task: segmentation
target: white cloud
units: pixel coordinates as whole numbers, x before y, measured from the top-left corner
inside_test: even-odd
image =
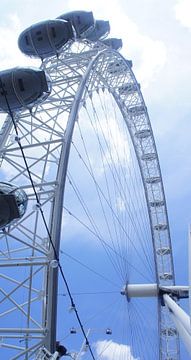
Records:
[[[138,28],[137,24],[133,21],[125,14],[125,10],[119,2],[115,0],[107,1],[97,0],[95,7],[86,0],[81,0],[81,7],[82,9],[91,11],[92,10],[95,18],[109,20],[111,28],[111,32],[110,36],[115,37],[121,37],[123,40],[123,47],[122,52],[127,58],[136,58],[136,73],[144,88],[158,75],[165,63],[167,58],[165,45],[158,39],[153,39],[146,35]],[[17,15],[18,14],[11,14],[4,22],[4,26],[0,27],[1,48],[0,57],[0,67],[1,69],[18,65],[22,66],[26,64],[30,66],[35,65],[34,61],[22,55],[17,46],[17,40],[21,30],[21,21]],[[70,10],[78,9],[78,0],[71,0],[68,6]]]
[[[176,19],[181,23],[181,25],[190,29],[191,29],[191,15],[190,17],[191,9],[191,1],[189,0],[178,0],[178,1],[174,8],[175,12]]]
[[[117,36],[119,36],[123,39],[125,39],[123,48],[122,53],[131,58],[136,60],[136,72],[137,76],[143,87],[147,87],[150,82],[154,80],[165,64],[167,59],[167,51],[164,43],[159,40],[155,40],[148,36],[143,34],[135,23],[127,16],[119,12],[118,18],[121,21],[115,24],[116,32]],[[124,30],[124,23],[125,27],[126,36],[125,37]]]
[[[117,197],[116,202],[116,208],[121,212],[125,212],[126,210],[125,202],[122,197]]]
[[[107,140],[108,146],[104,154],[105,165],[108,166],[114,163],[118,165],[120,160],[120,166],[127,166],[127,161],[130,161],[130,151],[128,142],[126,138],[126,133],[121,130],[116,122],[115,118],[110,117],[109,122],[109,130],[107,124],[107,123],[102,124],[102,131],[106,140]]]
[[[141,62],[136,72],[138,80],[141,82],[142,89],[148,86],[151,81],[155,80],[157,76],[165,65],[167,57],[167,53],[165,45],[160,41],[155,41],[150,38],[146,37],[147,36],[138,35],[139,40],[138,41],[140,48]]]
[[[125,27],[127,36],[126,44],[125,42],[124,45],[123,54],[130,54],[133,60],[136,59],[136,69],[135,69],[138,80],[140,81],[143,88],[147,87],[150,82],[154,80],[165,64],[167,60],[167,50],[165,44],[161,41],[157,39],[155,40],[141,32],[136,23],[127,16],[123,14],[119,15],[120,23],[118,28],[121,37],[124,38],[124,23]],[[134,56],[136,53],[136,57]]]
[[[115,359],[122,360],[122,359],[131,360],[140,360],[132,355],[130,346],[116,343],[112,341],[108,341],[104,340],[105,341],[98,341],[95,346],[96,346],[96,350],[97,356],[100,360],[112,360],[115,356]]]
[[[18,37],[21,32],[21,23],[19,18],[17,14],[9,14],[5,20],[4,19],[4,24],[0,26],[0,37],[1,41],[0,48],[0,71],[6,69],[17,66],[38,66],[39,62],[38,60],[30,59],[30,58],[23,55],[20,51],[17,44],[18,40]]]
[[[152,81],[153,81],[160,72],[167,61],[167,51],[164,43],[158,39],[153,39],[142,32],[134,21],[132,20],[126,15],[127,11],[118,1],[114,0],[107,1],[97,0],[95,10],[92,3],[90,8],[90,4],[89,1],[83,0],[81,2],[81,7],[85,10],[92,10],[95,18],[100,19],[109,20],[111,29],[110,36],[113,37],[122,38],[123,42],[122,54],[129,59],[136,59],[136,74],[144,89]],[[70,0],[70,9],[78,9],[78,0]]]

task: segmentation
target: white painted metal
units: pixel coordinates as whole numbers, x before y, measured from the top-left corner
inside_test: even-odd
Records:
[[[189,275],[188,273],[189,285],[189,304],[190,320],[190,325],[191,323],[191,226],[189,227],[188,242],[188,267]]]
[[[66,172],[72,134],[78,110],[85,100],[85,97],[100,88],[105,87],[111,91],[124,117],[133,142],[139,163],[146,194],[151,227],[156,264],[156,282],[162,286],[170,286],[174,284],[174,274],[169,227],[163,186],[156,148],[146,107],[139,86],[129,65],[121,55],[114,51],[103,50],[99,53],[83,42],[80,45],[85,52],[81,52],[79,57],[69,49],[67,54],[61,54],[59,60],[55,57],[43,62],[42,66],[51,76],[54,92],[44,104],[34,108],[31,113],[25,110],[15,117],[22,132],[21,139],[29,164],[36,188],[44,191],[40,195],[41,207],[48,215],[50,233],[57,252],[59,251],[59,243],[61,220],[61,208],[63,197]],[[56,333],[56,323],[57,283],[58,269],[49,268],[49,261],[54,260],[54,255],[47,234],[42,236],[42,229],[43,225],[38,210],[34,208],[36,199],[32,199],[33,206],[29,208],[27,216],[0,236],[4,245],[1,265],[4,267],[4,260],[11,257],[19,266],[26,263],[26,254],[22,259],[23,251],[30,254],[31,259],[30,266],[30,290],[28,294],[28,308],[30,313],[30,304],[32,300],[34,273],[34,264],[41,266],[41,271],[45,293],[41,293],[39,287],[39,302],[43,333],[45,333],[44,343],[50,352],[54,352]],[[22,183],[22,187],[31,190],[31,186],[17,146],[11,140],[9,134],[14,135],[11,124],[10,117],[5,122],[2,132],[0,152],[3,162],[7,163],[14,168],[15,174],[8,180],[16,180]],[[9,248],[6,244],[7,238],[15,241],[20,244],[20,261],[16,262],[18,248]],[[129,83],[133,85],[130,97],[118,90],[124,85]],[[169,326],[161,309],[161,332]],[[36,261],[43,252],[47,261],[43,263]],[[55,177],[46,176],[50,163],[53,168],[52,173]],[[29,329],[25,332],[32,335],[37,329]],[[141,293],[141,291],[133,288],[130,294]],[[176,348],[177,335],[174,333],[174,348]],[[41,158],[35,151],[39,148],[42,152]],[[32,227],[28,230],[27,223],[32,220]],[[29,352],[31,348],[27,343],[25,353]],[[148,294],[157,291],[153,288],[148,290]],[[171,354],[169,349],[165,356],[170,358]],[[14,277],[13,281],[17,286],[18,278]],[[44,136],[38,133],[39,129],[44,132]],[[39,176],[39,165],[43,169]],[[16,329],[9,330],[10,336]],[[22,235],[22,239],[18,237],[17,231]],[[22,279],[24,285],[26,290],[26,281]],[[110,65],[110,72],[106,71]],[[10,157],[14,153],[16,157]],[[30,159],[32,154],[34,161]]]
[[[62,211],[59,210],[62,208],[67,170],[70,149],[74,127],[75,123],[81,103],[82,96],[88,79],[93,66],[99,56],[99,53],[90,63],[87,68],[85,74],[82,79],[73,100],[71,111],[69,116],[67,125],[65,133],[64,144],[62,148],[60,156],[60,161],[56,181],[58,185],[55,195],[53,210],[52,215],[52,222],[51,237],[53,241],[54,246],[56,250],[57,254],[59,254],[60,242],[60,236],[62,217]],[[54,295],[57,294],[58,269],[52,269],[49,273],[49,281],[52,285],[48,294],[47,295],[47,310],[48,316],[47,320],[51,325],[51,331],[48,333],[46,346],[52,351],[53,351],[55,345],[56,337],[56,326],[57,296]],[[51,257],[53,260],[55,256],[53,249],[51,249],[52,254]]]
[[[87,350],[86,340],[84,340],[82,344],[79,352],[77,352],[79,353],[75,355],[75,360],[80,360],[84,352],[88,351]],[[91,330],[92,329],[88,329],[86,333],[86,334],[87,340],[90,334]]]
[[[9,262],[1,263],[0,266],[1,268],[8,267],[20,267],[25,266],[23,267],[30,266],[39,266],[43,265],[44,266],[49,264],[49,262],[47,261],[38,261],[40,262],[34,261],[30,261],[30,258],[28,262],[21,261],[19,262]]]
[[[161,289],[167,292],[168,294],[171,290],[173,295],[173,293],[174,293],[183,291],[188,292],[189,288],[189,286],[181,285],[182,286],[178,285],[173,285],[175,286],[160,286],[160,290]]]
[[[189,287],[190,286],[159,286],[156,284],[126,284],[121,291],[121,294],[127,296],[127,298],[138,297],[154,297],[161,296],[162,292],[164,294],[169,294],[174,295],[174,296],[179,298],[184,297],[188,297]]]
[[[59,358],[59,353],[56,351],[51,357],[50,359],[53,360],[55,360]]]
[[[170,313],[171,316],[174,324],[175,324],[177,330],[180,336],[183,341],[183,342],[189,353],[191,356],[191,337],[189,333],[187,332],[185,328],[175,315],[172,313]]]
[[[121,71],[119,67],[117,73],[114,71],[110,74],[110,78],[104,77],[101,60],[106,64],[107,61],[110,62],[110,56],[113,56],[112,61],[119,62],[120,57],[118,53],[114,55],[114,52],[108,52],[99,55],[100,60],[95,78],[92,72],[92,79],[87,87],[89,92],[95,87],[98,74],[101,74],[103,83],[111,90],[124,116],[132,138],[140,165],[147,198],[149,211],[151,222],[151,226],[153,233],[153,243],[156,253],[156,268],[158,280],[161,285],[174,285],[174,274],[171,249],[170,237],[166,206],[160,170],[156,149],[148,117],[146,106],[139,116],[138,109],[144,105],[144,102],[137,85],[136,98],[136,106],[132,113],[128,100],[118,93],[118,85],[127,81],[124,78],[125,71],[126,69],[129,77],[129,69],[126,63],[125,67],[123,61]],[[153,203],[157,201],[160,197],[160,206],[157,205],[153,208]],[[163,327],[169,326],[166,323],[166,316],[164,316],[163,322]],[[152,154],[152,158],[146,158],[142,156]],[[164,252],[158,250],[168,248],[168,251]],[[132,78],[136,81],[133,74],[131,73]],[[141,131],[141,137],[137,135]],[[168,356],[170,356],[170,350],[168,350]],[[177,335],[175,335],[175,344],[176,342]],[[152,203],[151,207],[149,206],[150,202]],[[157,179],[157,181],[153,181],[153,179]]]
[[[137,297],[154,297],[158,296],[158,285],[156,284],[128,284],[122,289],[121,294],[127,296],[128,298]]]
[[[37,328],[39,329],[25,328],[0,328],[0,333],[10,333],[25,334],[29,334],[27,333],[34,334],[32,333],[37,334],[41,334],[45,332],[47,330],[43,329],[41,329]]]
[[[190,335],[191,336],[191,332],[190,319],[188,314],[172,299],[169,295],[165,294],[163,296],[164,301],[166,305],[178,320],[182,325],[185,329]],[[191,337],[190,338],[191,341]]]

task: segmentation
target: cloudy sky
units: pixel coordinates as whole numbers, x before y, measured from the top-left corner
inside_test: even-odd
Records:
[[[36,64],[38,67],[39,62],[28,59],[21,54],[17,47],[17,39],[20,32],[33,23],[50,18],[54,18],[65,12],[77,9],[92,10],[95,18],[109,20],[111,28],[111,36],[122,38],[123,42],[122,54],[133,61],[133,70],[139,82],[145,99],[153,128],[160,160],[166,194],[174,253],[175,269],[177,284],[186,284],[188,280],[187,253],[188,229],[190,223],[191,173],[191,162],[190,158],[191,148],[190,136],[191,130],[191,101],[190,97],[191,59],[190,39],[191,35],[191,0],[133,0],[87,1],[81,0],[80,5],[78,0],[65,1],[13,0],[9,1],[1,0],[0,35],[0,70],[9,67]],[[114,345],[112,343],[104,353],[103,360],[110,360]],[[129,360],[133,360],[129,348],[122,345],[121,350]],[[97,345],[97,350],[99,354],[108,345],[101,340]],[[181,360],[187,360],[188,356],[183,350]]]

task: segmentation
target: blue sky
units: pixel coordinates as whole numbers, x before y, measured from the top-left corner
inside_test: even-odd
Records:
[[[191,9],[191,4],[189,0],[145,0],[95,1],[80,1],[80,8],[86,10],[92,10],[95,18],[110,20],[111,36],[122,37],[123,43],[122,55],[133,61],[133,70],[139,82],[147,105],[154,133],[160,160],[166,194],[174,253],[175,269],[177,284],[186,284],[188,280],[187,255],[188,228],[190,221],[190,198],[191,193],[190,180],[191,176],[190,155],[191,146],[190,141],[191,125],[190,116],[191,112],[190,87],[191,69],[190,65],[191,55],[190,45],[191,27],[191,20],[189,16]],[[33,23],[50,18],[54,18],[65,12],[79,8],[79,2],[75,0],[67,1],[55,1],[17,0],[9,2],[2,0],[1,5],[0,32],[1,43],[0,60],[0,68],[4,69],[17,65],[31,65],[35,63],[38,67],[39,62],[28,59],[21,54],[17,48],[17,39],[20,32]],[[183,352],[181,359],[185,360],[189,357]]]

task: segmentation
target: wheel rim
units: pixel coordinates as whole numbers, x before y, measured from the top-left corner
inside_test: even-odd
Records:
[[[80,67],[78,54],[71,54],[70,49],[63,62],[62,54],[58,60],[45,61],[43,66],[51,75],[55,90],[46,103],[33,110],[32,115],[23,111],[19,116],[18,125],[22,131],[25,149],[28,161],[32,163],[36,161],[37,166],[31,165],[37,188],[43,189],[43,194],[40,195],[46,205],[42,206],[44,212],[53,224],[58,212],[58,207],[52,199],[62,193],[64,189],[58,191],[58,183],[55,176],[57,172],[63,141],[63,135],[66,130],[67,112],[72,108],[79,105],[76,100],[76,91],[82,76],[84,83],[81,87],[81,93],[78,98],[83,104],[86,111],[88,98],[92,102],[92,94],[95,90],[104,91],[104,88],[109,89],[115,99],[126,122],[133,143],[141,173],[141,178],[146,195],[146,203],[148,207],[150,218],[146,220],[151,224],[153,238],[151,242],[156,250],[154,254],[155,258],[152,267],[156,268],[157,282],[162,285],[170,285],[174,283],[174,276],[169,229],[165,199],[156,149],[148,116],[138,85],[129,66],[119,54],[115,52],[107,51],[97,56],[97,59],[92,61],[88,71],[86,69],[96,51],[86,48],[90,52],[85,52],[81,58]],[[35,213],[31,236],[31,242],[35,239],[35,243],[30,246],[31,256],[35,258],[34,254],[40,250],[43,255],[38,264],[30,267],[30,289],[32,288],[34,267],[43,267],[41,278],[41,283],[46,279],[47,269],[52,269],[49,264],[54,258],[53,250],[47,255],[47,250],[51,248],[49,241],[45,244],[47,237],[40,236],[42,229],[38,233],[37,229],[42,226],[38,209],[33,210],[35,202],[34,195],[32,195],[33,201],[31,208]],[[172,325],[164,323],[166,308],[162,313],[162,320],[160,324],[161,339],[165,339],[165,345],[161,340],[161,347],[160,358],[166,358],[161,355],[164,351],[165,356],[170,356],[170,350],[166,348],[166,343],[177,342],[177,334],[170,335],[163,331]],[[48,308],[44,301],[44,295],[41,291],[41,314],[43,331],[41,331],[42,338],[45,330],[45,322],[52,306],[56,309],[56,299],[53,293],[57,288],[53,291],[48,291]],[[17,154],[16,145],[7,143],[3,151],[4,161],[10,162],[11,153]],[[29,150],[38,148],[39,145],[44,152],[42,156],[43,172],[38,176],[40,162],[36,153],[30,160]],[[127,83],[135,85],[133,93],[129,94],[127,99],[119,92],[119,88]],[[114,71],[108,74],[107,66],[117,63],[122,60],[123,71],[119,72]],[[55,334],[55,326],[50,319],[56,316],[54,311],[48,319],[48,334]],[[51,336],[52,340],[45,335],[47,347],[52,351],[56,339]],[[17,180],[18,182],[27,178],[24,168],[24,175],[10,176],[10,180]],[[13,232],[21,231],[22,224],[15,228],[11,228],[8,236],[11,238]],[[51,175],[46,176],[46,170],[51,163]],[[31,289],[28,294],[28,304],[32,304]],[[29,340],[25,337],[25,348],[29,348]],[[49,283],[54,284],[57,274],[51,280],[49,275]],[[5,237],[3,234],[6,252],[9,252]],[[31,120],[33,124],[30,131],[27,119]],[[31,187],[27,179],[23,188]],[[17,161],[18,170],[20,174],[21,161]],[[46,135],[42,145],[42,130]],[[118,206],[124,207],[123,201],[119,200]],[[53,238],[54,241],[60,230],[59,228]],[[15,160],[11,165],[15,170],[16,165]],[[67,162],[66,155],[63,156],[66,160],[65,173],[67,169]],[[42,187],[42,178],[47,183]],[[33,144],[27,142],[30,136]],[[70,145],[70,138],[67,150],[69,153]],[[60,119],[63,114],[64,124]],[[60,246],[57,242],[57,252]],[[28,305],[29,313],[32,307]],[[78,46],[86,47],[83,43]],[[163,222],[161,222],[161,208]],[[163,229],[160,225],[167,225]],[[44,289],[48,287],[45,282]],[[46,258],[46,263],[41,264]],[[136,115],[141,111],[142,115]],[[75,115],[71,121],[75,121]],[[171,278],[166,274],[172,274]],[[161,204],[155,203],[160,200]],[[57,208],[55,216],[54,209]],[[36,347],[41,346],[40,342]],[[98,116],[95,111],[94,116]],[[42,119],[44,128],[42,129]],[[53,269],[53,273],[58,272]],[[38,135],[39,127],[41,130]],[[50,229],[52,229],[50,221]]]

